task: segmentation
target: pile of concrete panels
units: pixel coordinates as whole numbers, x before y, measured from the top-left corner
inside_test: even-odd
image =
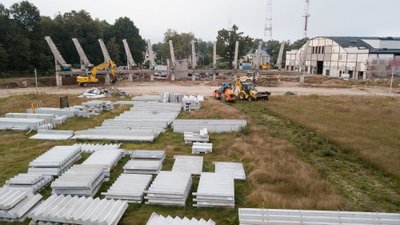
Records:
[[[40,174],[20,173],[5,182],[4,188],[10,188],[15,189],[32,192],[33,193],[37,193],[46,186],[52,181],[52,177],[50,176],[44,176]]]
[[[81,158],[80,151],[79,147],[75,146],[56,146],[44,153],[34,160],[29,163],[28,173],[35,173],[43,175],[54,176],[58,176],[62,174],[66,170],[73,165],[73,163]]]
[[[99,150],[103,150],[118,149],[120,148],[121,144],[103,144],[95,143],[97,144],[87,143],[76,143],[72,146],[76,146],[80,148],[81,152],[90,153],[92,153]]]
[[[118,224],[119,221],[128,207],[127,201],[102,199],[96,198],[97,199],[83,197],[58,195],[52,195],[46,200],[32,211],[29,216],[35,224],[77,224],[88,225],[92,224],[101,225],[113,225]]]
[[[118,178],[107,191],[102,193],[102,195],[109,199],[116,199],[125,200],[131,203],[141,203],[143,200],[144,192],[149,186],[152,179],[152,175],[134,174],[121,174]]]
[[[186,200],[189,194],[191,188],[192,182],[191,173],[187,172],[161,171],[160,172],[152,183],[147,191],[145,191],[145,198],[146,204],[171,205],[181,206],[185,206]]]
[[[143,102],[150,101],[159,101],[160,99],[160,97],[156,95],[143,95],[141,96],[134,96],[132,99],[132,101],[145,101]]]
[[[164,93],[160,93],[159,101],[161,102],[168,103],[166,102],[177,103],[181,103],[184,96],[185,95],[183,95],[179,93],[162,92]]]
[[[41,194],[33,194],[32,192],[15,189],[10,189],[2,188],[0,191],[0,221],[23,221],[28,213],[37,205],[38,205],[42,198]]]
[[[71,118],[77,116],[77,111],[79,111],[79,110],[72,108],[61,108],[63,109],[58,108],[44,107],[38,107],[40,108],[36,108],[34,113],[45,114],[52,114],[58,116],[66,116],[67,118]],[[31,109],[27,109],[26,112],[29,113],[33,113],[33,110]]]
[[[52,192],[54,194],[73,195],[90,197],[95,195],[99,189],[105,178],[104,170],[104,166],[94,165],[74,165],[51,184]]]
[[[47,140],[67,140],[71,138],[74,134],[75,133],[71,130],[38,130],[36,134],[30,137],[30,139]]]
[[[148,221],[145,225],[173,225],[177,224],[182,225],[213,225],[217,224],[211,219],[207,221],[202,218],[198,220],[198,219],[195,218],[189,219],[187,217],[179,218],[181,217],[176,217],[174,218],[170,216],[165,217],[156,213],[153,212]]]
[[[361,212],[339,211],[300,210],[272,209],[241,208],[239,208],[239,225],[251,225],[255,224],[262,225],[268,225],[283,224],[292,225],[319,224],[340,225],[344,224],[349,225],[358,225],[362,224],[365,225],[369,224],[390,225],[400,224],[400,214],[398,213]]]
[[[130,154],[132,159],[141,160],[157,160],[162,161],[164,160],[166,155],[164,150],[134,150],[129,152],[131,153]]]
[[[10,118],[20,118],[39,119],[43,119],[47,122],[45,123],[56,124],[61,124],[65,123],[67,117],[65,116],[57,116],[52,114],[48,114],[30,113],[7,113],[6,112],[5,117]]]
[[[234,179],[230,176],[225,174],[213,173],[201,173],[200,179],[197,191],[193,193],[194,198],[193,201],[193,206],[198,207],[235,207]]]
[[[114,104],[110,101],[93,100],[91,101],[83,102],[82,105],[86,111],[93,112],[95,113],[103,111],[109,111],[113,109],[114,109]]]
[[[192,174],[193,175],[199,175],[202,173],[203,161],[203,157],[201,156],[189,156],[179,155],[175,155],[174,157],[175,161],[173,166],[172,171],[181,172],[187,172]]]
[[[204,100],[204,99],[201,95],[200,98],[197,96],[183,96],[182,101],[182,103],[184,111],[188,111],[197,110],[201,108],[201,100],[205,101]]]
[[[7,129],[20,131],[27,130],[52,129],[55,125],[47,123],[45,119],[27,118],[5,118],[1,117],[0,120],[0,130],[7,130]]]
[[[209,141],[209,137],[208,132],[206,128],[202,128],[204,129],[200,129],[200,132],[189,132],[185,131],[184,134],[184,142],[187,144],[195,142],[207,142]]]
[[[104,175],[109,178],[111,169],[116,166],[118,162],[121,158],[123,154],[121,150],[119,149],[109,149],[107,150],[100,150],[96,151],[89,156],[82,164],[83,165],[95,165],[102,166],[104,170]]]
[[[95,128],[82,131],[75,132],[74,139],[85,140],[103,140],[126,141],[154,142],[152,141],[161,134],[178,115],[181,109],[180,105],[165,103],[149,102],[135,102],[134,107],[118,116],[113,119],[105,120],[100,127]]]
[[[205,154],[210,153],[212,152],[212,148],[213,144],[211,143],[204,143],[194,142],[192,146],[192,154]]]
[[[214,119],[205,120],[201,119],[191,119],[193,120],[185,119],[177,119],[172,123],[172,127],[175,133],[176,132],[180,133],[187,132],[197,132],[201,129],[206,128],[208,132],[222,133],[223,132],[233,132],[240,131],[241,128],[246,126],[247,124],[246,120],[242,120]]]
[[[213,163],[215,166],[215,173],[227,174],[228,175],[232,177],[236,180],[246,180],[246,176],[244,168],[242,163],[232,162],[213,162]]]
[[[132,159],[125,164],[123,168],[124,169],[124,173],[135,174],[158,174],[162,167],[162,161],[160,160],[142,160],[144,159],[138,160]]]

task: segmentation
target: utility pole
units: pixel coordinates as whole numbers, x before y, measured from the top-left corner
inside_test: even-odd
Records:
[[[308,37],[308,26],[309,18],[311,15],[309,13],[310,0],[306,0],[305,3],[304,15],[303,17],[305,18],[304,31],[304,36],[305,38]]]

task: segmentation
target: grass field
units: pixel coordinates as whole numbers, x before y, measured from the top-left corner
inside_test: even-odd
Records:
[[[238,118],[247,119],[249,125],[239,132],[223,134],[211,134],[210,139],[214,145],[213,154],[205,155],[203,171],[214,171],[212,161],[240,161],[244,163],[247,176],[247,182],[235,182],[236,207],[251,207],[308,209],[400,211],[400,202],[395,203],[399,193],[398,179],[370,168],[370,164],[351,155],[352,149],[330,141],[327,133],[313,131],[311,127],[302,126],[301,123],[293,123],[277,111],[280,104],[293,99],[282,97],[267,103],[263,102],[250,103],[243,102],[227,105],[211,99],[207,100],[199,111],[181,113],[180,118]],[[48,141],[30,140],[24,132],[0,131],[0,179],[1,183],[19,173],[26,171],[29,162],[55,145],[71,144],[75,141]],[[198,209],[191,206],[191,195],[185,207],[168,207],[131,204],[121,220],[121,224],[145,224],[150,215],[153,211],[164,215],[211,218],[221,225],[230,225],[237,224],[237,209]],[[182,154],[190,154],[190,146],[183,143],[183,135],[175,133],[169,129],[152,143],[123,143],[122,149],[164,149],[168,153],[162,170],[170,170],[173,163],[173,155]],[[58,96],[50,95],[25,95],[0,99],[0,113],[23,111],[34,101],[42,101],[44,106],[58,106]],[[99,125],[106,118],[110,118],[122,112],[127,107],[118,107],[112,111],[90,119],[71,119],[57,129],[67,129],[80,130]],[[112,172],[110,181],[103,184],[99,193],[107,190],[122,171],[122,167],[130,158],[124,157]],[[70,97],[70,103],[76,104],[86,100]],[[198,180],[195,176],[191,192],[196,191]],[[50,187],[41,192],[46,196],[50,195]],[[383,190],[383,195],[378,192],[379,187]],[[339,182],[342,177],[346,178],[343,182]]]

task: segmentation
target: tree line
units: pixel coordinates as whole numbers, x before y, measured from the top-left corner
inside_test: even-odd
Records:
[[[120,17],[112,24],[100,19],[93,19],[89,13],[83,10],[77,11],[71,11],[63,14],[59,14],[53,18],[41,15],[39,9],[33,4],[28,1],[22,1],[6,8],[0,2],[0,73],[1,77],[31,74],[34,69],[38,70],[40,75],[54,75],[54,59],[44,39],[45,36],[50,36],[67,63],[72,63],[75,68],[79,68],[79,57],[71,39],[77,37],[89,60],[95,65],[102,63],[103,59],[98,39],[103,39],[111,57],[117,65],[126,65],[126,58],[122,40],[127,39],[134,60],[140,65],[144,62],[147,43],[140,34],[139,29],[128,17]],[[153,50],[156,54],[156,63],[161,64],[166,64],[166,60],[170,57],[168,41],[173,40],[176,58],[180,60],[191,56],[191,41],[195,40],[197,56],[199,60],[197,64],[201,67],[212,67],[213,42],[197,39],[193,33],[180,33],[170,29],[165,32],[163,41],[153,44]],[[216,38],[217,44],[217,53],[220,57],[219,64],[226,68],[231,68],[234,55],[235,42],[239,40],[239,57],[257,49],[259,39],[255,39],[240,32],[237,26],[233,24],[232,28],[219,30]],[[264,47],[272,58],[272,64],[276,63],[280,45],[278,41],[272,40],[264,43]],[[290,44],[286,44],[286,50],[300,48],[307,41],[303,39]]]

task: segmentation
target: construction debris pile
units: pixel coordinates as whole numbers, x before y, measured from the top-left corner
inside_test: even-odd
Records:
[[[120,90],[114,87],[93,87],[95,88],[88,89],[80,95],[77,97],[94,98],[101,98],[115,96],[113,97],[118,96],[122,97],[127,96],[127,93]]]

